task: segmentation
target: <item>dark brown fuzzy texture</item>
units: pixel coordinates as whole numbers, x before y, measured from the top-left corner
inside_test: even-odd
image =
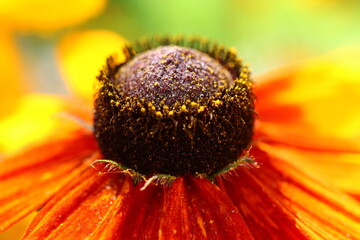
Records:
[[[130,60],[125,64],[118,64],[113,58],[109,59],[107,65],[98,78],[101,85],[95,103],[95,134],[102,152],[105,158],[116,161],[144,175],[161,174],[169,174],[175,176],[180,176],[186,174],[205,174],[210,175],[232,163],[248,148],[251,141],[254,121],[252,86],[247,69],[238,65],[239,61],[233,62],[217,59],[217,55],[211,56],[192,49],[173,46],[166,46],[145,52]],[[238,69],[241,70],[234,79],[233,74]],[[229,69],[228,65],[235,67]]]

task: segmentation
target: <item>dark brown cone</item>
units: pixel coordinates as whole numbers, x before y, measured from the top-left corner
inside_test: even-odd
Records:
[[[231,69],[224,68],[217,60],[194,49],[172,46],[156,48],[138,55],[124,65],[116,64],[110,59],[107,66],[99,78],[101,86],[99,90],[95,104],[95,134],[102,152],[105,158],[116,161],[144,175],[159,174],[167,174],[178,176],[185,174],[212,174],[229,164],[234,162],[250,144],[254,120],[251,86],[247,69],[243,68],[237,79],[234,77]]]

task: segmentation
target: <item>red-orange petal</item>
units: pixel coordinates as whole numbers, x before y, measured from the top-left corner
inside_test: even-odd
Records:
[[[287,163],[273,156],[270,156],[258,149],[253,149],[252,153],[260,164],[260,168],[254,169],[239,168],[232,174],[228,174],[217,178],[217,181],[220,186],[228,195],[239,210],[247,224],[255,239],[285,239],[289,240],[312,239],[360,239],[360,206],[358,202],[339,191],[331,189],[316,182]]]
[[[44,143],[20,154],[0,161],[0,232],[9,227],[33,211],[39,208],[70,180],[79,173],[81,165],[85,159],[90,157],[96,150],[96,146],[92,136],[87,132],[83,130],[78,131],[62,133],[60,138],[48,140],[48,143]]]
[[[171,187],[150,185],[145,190],[141,190],[143,183],[134,187],[130,178],[120,174],[109,173],[99,175],[93,171],[89,171],[76,181],[69,187],[65,189],[44,207],[31,225],[24,238],[28,240],[35,239],[68,239],[69,235],[75,239],[175,239],[253,239],[243,219],[236,208],[229,199],[218,187],[206,180],[187,177],[177,179]]]
[[[103,225],[91,239],[172,239],[253,239],[242,217],[232,203],[217,186],[204,179],[195,179],[191,177],[183,177],[177,179],[171,187],[153,186],[148,186],[145,190],[141,191],[139,186],[133,189],[126,199],[119,198],[121,202],[117,203],[116,209]]]
[[[349,48],[340,50],[322,57],[286,66],[258,77],[259,82],[256,89],[257,103],[256,109],[258,113],[257,132],[262,141],[274,141],[304,148],[324,150],[360,151],[360,109],[359,105],[360,99],[360,71],[356,63],[360,61],[360,48]]]
[[[80,176],[74,178],[69,186],[62,189],[39,213],[29,227],[23,239],[68,239],[70,235],[72,239],[88,239],[98,226],[105,220],[107,215],[113,210],[113,206],[118,194],[122,191],[126,192],[129,187],[129,183],[124,176],[116,174],[99,174],[95,169],[88,167],[86,171]]]
[[[355,184],[360,181],[360,153],[355,153],[332,151],[315,151],[306,149],[294,148],[286,145],[259,143],[258,146],[272,156],[275,156],[285,161],[289,162],[302,171],[315,178],[320,178],[330,184],[331,184],[340,189],[355,196],[360,196],[360,184]]]

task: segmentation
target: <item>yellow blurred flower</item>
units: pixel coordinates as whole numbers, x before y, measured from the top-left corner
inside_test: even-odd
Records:
[[[53,130],[49,117],[61,109],[61,103],[54,99],[46,100],[42,100],[43,96],[31,94],[27,96],[24,95],[29,92],[30,84],[24,76],[24,66],[18,48],[15,43],[14,38],[19,31],[25,31],[29,32],[40,31],[54,31],[62,28],[79,24],[99,14],[106,6],[106,0],[93,0],[85,1],[83,0],[67,1],[21,0],[4,0],[0,2],[0,26],[2,29],[0,35],[0,68],[2,69],[0,73],[0,99],[1,103],[0,112],[0,153],[8,153],[33,141],[40,138]],[[48,123],[40,122],[39,119],[44,119],[45,115],[49,121]],[[16,125],[17,129],[11,129],[9,125]],[[27,124],[22,120],[28,119]],[[94,72],[96,68],[92,65]]]
[[[93,30],[95,31],[75,32],[65,36],[59,44],[58,55],[58,61],[63,74],[67,81],[70,91],[74,92],[79,97],[78,101],[83,102],[88,106],[92,104],[92,95],[88,93],[93,91],[97,74],[103,65],[103,59],[112,54],[118,52],[123,47],[125,43],[124,39],[114,33],[102,30],[101,31]],[[26,95],[19,99],[16,112],[5,117],[0,122],[0,152],[6,153],[10,153],[31,143],[41,139],[56,130],[56,121],[64,121],[65,117],[60,114],[55,114],[63,111],[65,107],[64,101],[54,96],[50,96],[43,94],[32,94]]]
[[[21,71],[22,70],[20,61],[19,54],[15,45],[15,42],[11,33],[4,31],[0,31],[0,68],[2,69],[0,72],[0,99],[1,103],[0,112],[0,118],[13,111],[21,95],[25,93],[27,87],[26,87],[25,83],[22,78]]]
[[[99,14],[106,6],[106,0],[82,0],[62,1],[56,0],[52,1],[42,0],[2,0],[0,3],[0,13],[1,21],[0,26],[5,26],[8,28],[17,30],[38,31],[43,31],[56,30],[65,27],[79,24]]]
[[[76,32],[70,34],[63,38],[59,45],[57,53],[60,70],[64,78],[69,89],[75,96],[79,96],[92,105],[93,99],[93,95],[88,93],[94,92],[95,79],[104,63],[104,60],[111,54],[118,52],[118,50],[124,47],[125,41],[122,37],[112,32],[101,30],[95,31]],[[120,61],[125,60],[123,55],[118,56]]]

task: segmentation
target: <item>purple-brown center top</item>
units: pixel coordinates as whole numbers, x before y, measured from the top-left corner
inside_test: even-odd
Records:
[[[121,85],[121,89],[126,95],[140,98],[144,98],[148,101],[152,101],[158,107],[162,100],[164,104],[172,106],[175,102],[183,103],[187,100],[193,101],[210,96],[220,91],[233,83],[233,78],[229,71],[217,61],[206,54],[196,50],[188,48],[175,46],[163,46],[140,54],[121,68],[114,83]]]

